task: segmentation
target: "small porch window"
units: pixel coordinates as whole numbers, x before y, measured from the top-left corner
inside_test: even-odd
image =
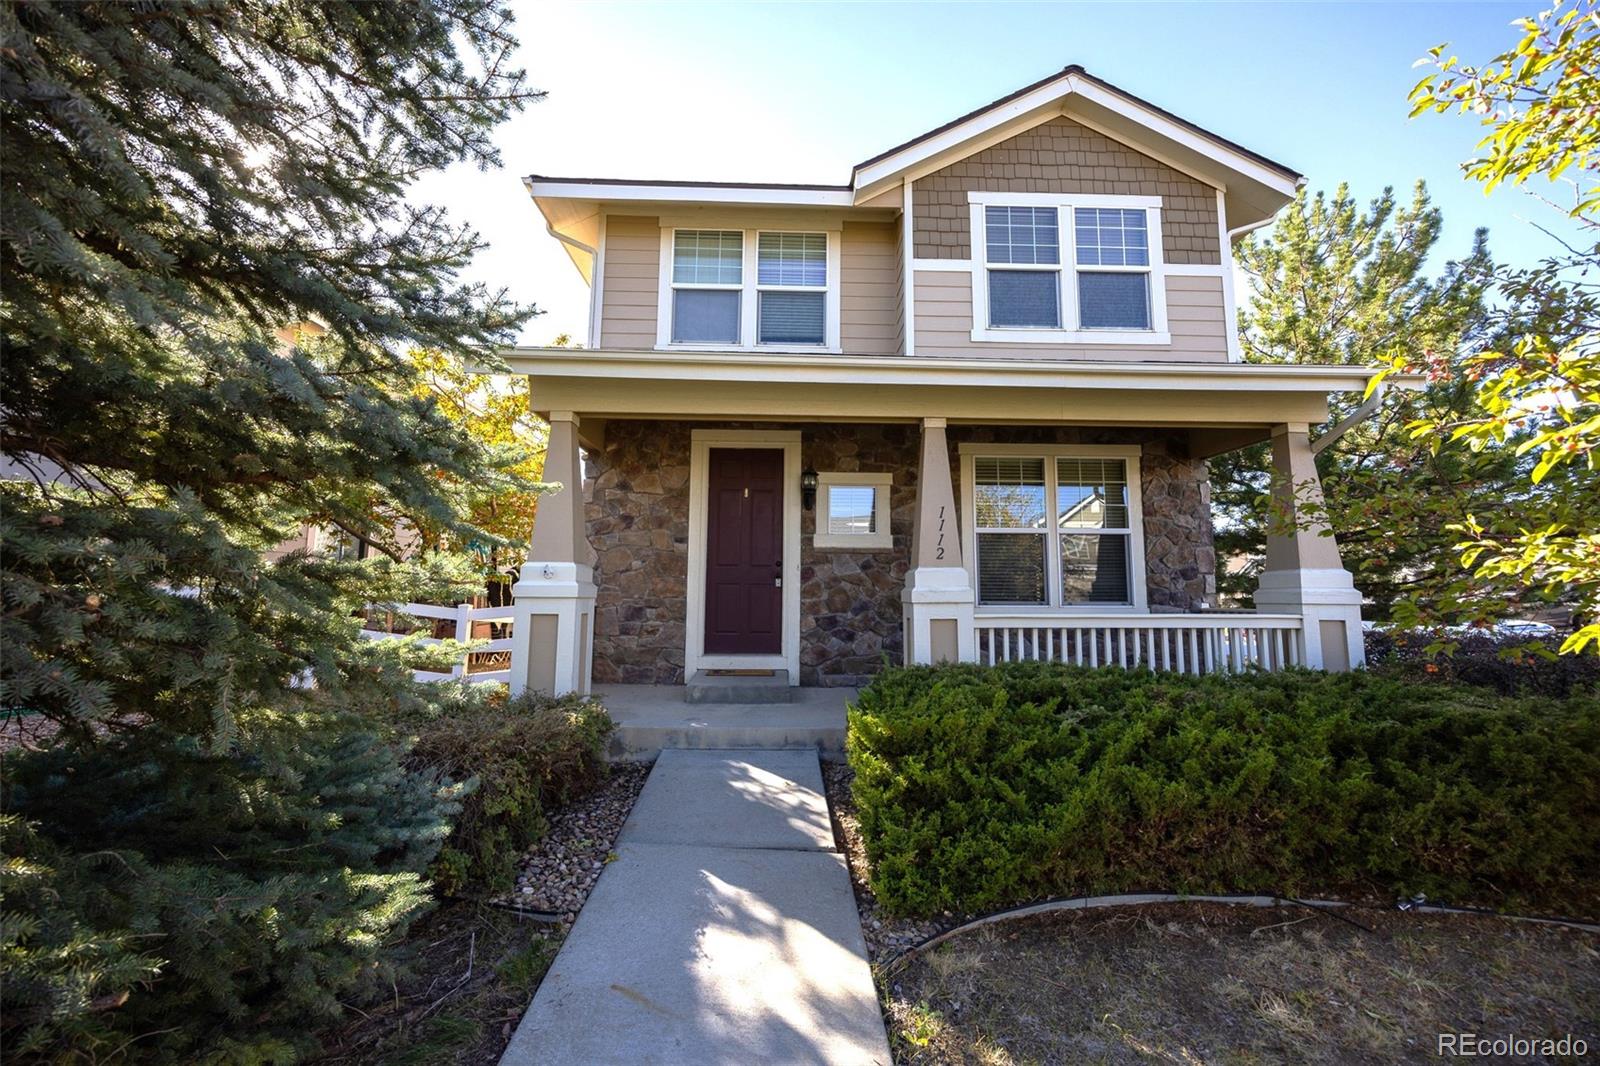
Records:
[[[1005,454],[966,454],[965,475],[971,490],[972,564],[979,605],[1026,605],[1047,607],[1143,606],[1143,559],[1139,517],[1137,448],[1066,450],[1005,447]]]
[[[818,493],[816,529],[813,539],[813,547],[837,549],[885,549],[893,546],[890,524],[890,497],[893,476],[888,473],[855,473],[825,472],[818,475]]]

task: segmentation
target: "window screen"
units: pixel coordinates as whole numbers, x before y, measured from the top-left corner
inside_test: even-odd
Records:
[[[737,344],[739,340],[739,311],[740,293],[736,290],[698,289],[676,289],[673,293],[673,341],[679,343],[722,343]]]
[[[869,485],[829,485],[827,503],[828,524],[827,533],[842,535],[865,535],[877,532],[876,519],[876,487]]]
[[[993,327],[1025,327],[1058,328],[1060,323],[1058,271],[991,270],[989,274],[989,324]]]
[[[1083,328],[1136,329],[1151,329],[1149,277],[1146,273],[1110,273],[1083,271],[1078,274],[1080,320]]]
[[[742,234],[738,231],[678,230],[674,238],[673,284],[736,285],[742,283]]]
[[[1074,211],[1077,263],[1081,266],[1149,266],[1149,260],[1146,212],[1140,209],[1079,208]]]

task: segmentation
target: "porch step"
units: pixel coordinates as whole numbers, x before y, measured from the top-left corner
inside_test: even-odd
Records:
[[[794,688],[790,685],[788,670],[776,670],[767,675],[735,674],[718,674],[699,670],[689,680],[684,689],[684,701],[690,704],[731,704],[746,705],[791,703],[794,698]]]
[[[597,687],[594,695],[606,708],[616,725],[608,753],[612,760],[652,761],[663,749],[797,749],[817,751],[825,761],[843,758],[846,729],[846,704],[856,695],[854,688],[795,688],[791,702],[783,704],[709,704],[689,707],[679,686],[610,685]]]

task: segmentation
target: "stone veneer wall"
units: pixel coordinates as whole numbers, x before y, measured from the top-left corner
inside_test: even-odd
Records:
[[[1163,256],[1168,264],[1217,264],[1222,261],[1215,189],[1063,116],[1044,123],[924,177],[913,183],[914,255],[921,258],[967,259],[970,255],[970,212],[967,195],[970,191],[1039,192],[1085,194],[1158,195],[1162,198]]]
[[[608,423],[605,449],[588,453],[587,516],[597,589],[593,678],[596,683],[678,684],[684,680],[691,423],[619,420]],[[803,424],[802,463],[820,471],[894,473],[891,501],[892,548],[866,551],[817,550],[811,547],[817,510],[806,512],[802,519],[800,681],[807,685],[859,685],[879,669],[885,658],[897,664],[903,652],[900,595],[908,568],[915,503],[919,429],[909,424]],[[1029,427],[950,427],[952,466],[959,492],[958,442],[967,441],[1018,443],[1141,443],[1148,602],[1153,609],[1190,609],[1214,598],[1214,564],[1207,464],[1187,457],[1181,438],[1160,431]],[[740,428],[779,428],[768,424],[740,423]]]

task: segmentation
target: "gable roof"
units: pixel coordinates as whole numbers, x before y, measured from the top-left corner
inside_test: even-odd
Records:
[[[562,241],[587,281],[591,273],[601,205],[660,202],[781,207],[850,208],[898,206],[898,187],[1050,120],[1064,116],[1219,191],[1230,230],[1262,225],[1293,197],[1303,178],[1299,173],[1088,73],[1082,66],[1074,64],[855,165],[849,184],[837,185],[530,176],[524,180],[554,237]]]
[[[1070,76],[1075,76],[1108,92],[1119,94],[1126,99],[1221,145],[1278,171],[1291,180],[1300,180],[1303,176],[1290,168],[1218,135],[1089,73],[1081,65],[1071,64],[1061,70],[885,151],[855,165],[852,174],[858,174],[864,168],[922,143],[933,137],[979,119],[994,110]]]

